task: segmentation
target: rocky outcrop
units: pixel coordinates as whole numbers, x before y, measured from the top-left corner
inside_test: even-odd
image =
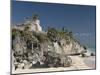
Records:
[[[18,28],[12,27],[12,48],[13,52],[12,52],[13,54],[12,55],[14,59],[13,63],[16,70],[18,68],[25,69],[23,68],[28,68],[41,67],[39,66],[46,67],[57,67],[61,66],[66,67],[71,66],[72,61],[70,57],[70,55],[81,54],[85,53],[86,52],[86,48],[85,48],[73,37],[72,32],[60,30],[58,30],[54,28],[48,28],[48,30],[47,32],[43,32],[41,27],[40,24],[40,23],[37,17],[33,17],[33,21],[28,21],[30,22],[25,23],[25,27],[24,24],[20,29],[20,27]],[[37,63],[37,67],[36,65]]]

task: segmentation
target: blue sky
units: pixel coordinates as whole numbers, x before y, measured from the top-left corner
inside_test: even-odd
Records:
[[[72,31],[77,39],[80,40],[81,43],[86,45],[90,47],[96,46],[95,45],[95,32],[96,16],[96,8],[95,6],[91,6],[77,5],[61,4],[56,4],[46,3],[30,2],[16,1],[12,1],[11,19],[13,24],[22,23],[24,22],[24,17],[31,17],[33,14],[34,13],[38,14],[40,17],[41,25],[45,31],[48,27],[54,27],[60,29],[63,27],[65,27],[69,30]]]

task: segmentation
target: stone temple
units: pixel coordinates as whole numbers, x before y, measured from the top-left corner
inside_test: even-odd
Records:
[[[28,28],[29,31],[41,32],[42,31],[42,27],[40,25],[40,21],[38,16],[36,15],[34,15],[31,20],[28,20],[21,24],[17,25],[12,25],[13,30],[14,29],[25,30],[25,28]]]

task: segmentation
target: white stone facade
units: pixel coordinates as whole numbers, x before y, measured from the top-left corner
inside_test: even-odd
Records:
[[[23,24],[25,25],[15,25],[11,27],[15,29],[24,30],[25,28],[25,27],[29,26],[30,30],[29,28],[29,31],[33,31],[40,32],[42,31],[42,27],[40,25],[40,20],[39,19],[28,21],[27,21]]]
[[[34,20],[32,21],[30,26],[30,30],[34,31],[38,31],[36,32],[41,31],[42,31],[42,27],[40,26],[40,22],[37,18],[37,20]]]

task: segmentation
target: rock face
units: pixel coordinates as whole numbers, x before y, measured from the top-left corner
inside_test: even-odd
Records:
[[[64,31],[59,31],[54,28],[49,28],[47,32],[42,32],[42,28],[41,28],[39,19],[37,17],[33,17],[33,20],[31,21],[26,22],[23,26],[16,27],[12,27],[12,47],[13,53],[12,55],[14,59],[13,64],[15,64],[15,69],[19,67],[23,69],[24,68],[28,68],[41,67],[39,66],[46,67],[57,67],[61,66],[66,67],[71,66],[71,61],[72,63],[71,57],[70,59],[69,55],[77,54],[81,54],[86,52],[86,49],[81,45],[80,44],[78,41],[76,41],[72,35],[72,33],[67,31],[68,32]],[[38,64],[37,66],[35,65]]]

